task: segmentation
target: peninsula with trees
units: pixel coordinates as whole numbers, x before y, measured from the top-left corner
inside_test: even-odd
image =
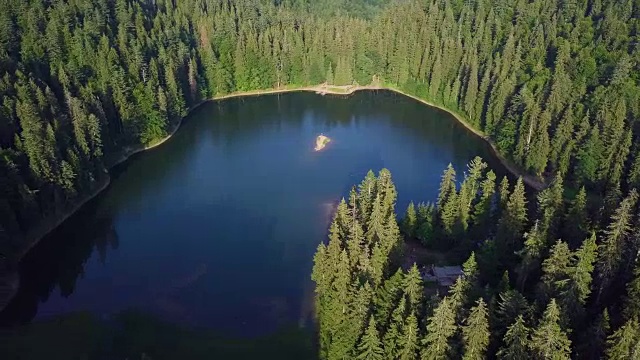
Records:
[[[389,171],[369,174],[338,208],[328,244],[319,246],[313,274],[316,288],[321,359],[431,359],[462,358],[541,359],[588,358],[631,359],[640,357],[640,269],[637,258],[640,247],[638,196],[640,185],[640,6],[639,0],[404,0],[154,0],[4,0],[0,6],[0,267],[11,266],[47,231],[108,183],[108,169],[129,155],[166,139],[192,108],[209,99],[260,92],[360,85],[394,89],[448,110],[489,141],[514,172],[543,184],[530,200],[525,194],[524,180],[500,180],[477,158],[460,177],[452,167],[445,170],[437,202],[411,204],[400,224],[396,222],[395,191]],[[405,238],[462,258],[464,274],[448,292],[427,296],[418,268],[398,270]]]

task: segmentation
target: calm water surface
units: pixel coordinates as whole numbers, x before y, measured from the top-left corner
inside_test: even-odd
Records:
[[[126,310],[140,311],[162,321],[191,328],[203,328],[240,338],[268,336],[283,328],[303,329],[312,338],[313,289],[310,277],[313,253],[323,239],[336,202],[371,169],[389,168],[398,189],[398,213],[402,213],[410,200],[427,201],[436,198],[442,172],[449,162],[461,173],[470,159],[479,154],[503,175],[486,144],[463,128],[449,114],[389,92],[361,92],[348,97],[321,96],[308,93],[263,96],[207,103],[190,116],[176,135],[160,147],[138,155],[115,170],[112,183],[106,191],[57,229],[27,256],[21,265],[22,286],[18,296],[0,316],[4,328],[27,323],[46,323],[78,313],[87,313],[98,319],[107,319]],[[322,133],[333,139],[324,150],[314,153],[315,137]]]

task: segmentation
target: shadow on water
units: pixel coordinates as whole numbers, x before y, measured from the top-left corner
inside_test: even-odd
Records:
[[[101,201],[99,196],[43,241],[23,259],[20,265],[21,285],[17,294],[0,316],[0,352],[2,360],[21,359],[197,359],[209,358],[232,359],[315,359],[317,353],[313,339],[313,328],[299,324],[284,324],[266,335],[252,336],[234,336],[214,330],[183,324],[182,319],[169,317],[166,310],[161,316],[150,312],[167,305],[171,298],[189,288],[208,272],[207,264],[199,264],[193,273],[175,276],[165,284],[151,291],[158,300],[146,310],[130,309],[102,316],[89,312],[76,311],[33,322],[40,304],[44,302],[58,289],[63,297],[71,296],[79,278],[83,276],[88,259],[93,255],[103,264],[109,252],[118,250],[119,241],[112,220],[108,217],[96,217],[96,202]],[[268,314],[275,308],[287,305],[253,299],[244,304],[249,315],[267,319],[287,309],[276,310],[275,314]],[[244,214],[255,227],[262,228],[261,232],[269,241],[273,222],[264,220],[264,216]],[[223,227],[242,229],[231,220],[235,215],[232,206],[224,206],[229,218]],[[192,209],[192,215],[204,211]],[[225,230],[217,226],[213,233]],[[265,253],[266,249],[259,249],[258,253]],[[239,237],[243,236],[242,231],[236,232]]]
[[[72,217],[73,221],[66,221],[51,234],[47,236],[31,251],[23,258],[19,266],[20,280],[20,286],[16,295],[4,310],[0,314],[0,328],[27,324],[34,319],[38,311],[38,305],[48,299],[54,289],[58,288],[62,296],[67,297],[73,294],[77,279],[83,275],[85,263],[95,251],[101,263],[105,263],[107,252],[118,249],[119,241],[111,219],[107,217],[95,216],[95,210],[99,197],[89,202],[83,209]]]
[[[141,312],[124,311],[107,318],[99,318],[89,313],[78,312],[18,328],[12,331],[0,330],[0,351],[3,359],[19,359],[23,360],[38,359],[90,359],[94,360],[111,359],[147,359],[151,360],[200,359],[236,359],[240,360],[269,359],[313,360],[317,358],[311,334],[296,327],[283,328],[269,335],[256,338],[234,338],[211,330],[187,328],[167,322]]]

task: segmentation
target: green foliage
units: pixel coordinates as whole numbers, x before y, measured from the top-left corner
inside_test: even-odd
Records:
[[[509,197],[497,227],[496,240],[501,254],[504,259],[508,259],[511,257],[507,254],[512,254],[520,248],[520,241],[522,238],[527,219],[526,201],[523,180],[519,178],[512,193]]]
[[[372,316],[369,321],[369,324],[357,348],[358,350],[358,354],[356,358],[360,360],[380,360],[384,359],[383,355],[384,355],[381,342],[380,342],[378,333],[375,321]]]
[[[417,223],[418,225],[417,219],[417,215],[414,203],[410,202],[408,206],[402,221],[401,226],[402,231],[409,237],[416,237]]]
[[[637,318],[627,322],[610,336],[607,341],[608,347],[606,353],[608,359],[636,359],[640,354],[640,329]]]
[[[556,303],[555,299],[551,299],[538,326],[534,330],[531,337],[530,348],[538,359],[570,359],[571,348],[570,350],[571,342],[560,326],[560,310]]]
[[[476,306],[472,308],[468,317],[465,321],[465,325],[462,329],[464,348],[464,352],[463,359],[476,359],[480,360],[485,358],[485,354],[489,341],[489,332],[488,313],[486,305],[482,299],[480,299],[476,302]]]
[[[605,237],[598,247],[597,271],[599,283],[599,296],[608,288],[614,276],[619,269],[623,262],[622,258],[624,245],[631,233],[632,229],[632,212],[638,199],[638,195],[636,191],[632,190],[629,195],[625,198],[612,216],[611,222],[604,233]]]
[[[388,171],[383,169],[376,178],[371,171],[357,190],[351,190],[349,204],[341,200],[329,232],[329,244],[318,246],[312,278],[316,283],[316,305],[319,323],[320,356],[324,359],[363,356],[378,358],[381,350],[384,359],[431,359],[495,357],[501,359],[568,359],[573,354],[588,357],[613,351],[634,354],[627,328],[610,338],[608,310],[592,295],[594,289],[606,294],[619,294],[613,286],[601,289],[599,281],[594,284],[594,271],[607,259],[598,252],[608,245],[604,242],[599,243],[595,233],[581,241],[569,239],[581,245],[575,249],[562,239],[549,246],[550,233],[562,232],[561,220],[584,211],[581,190],[572,206],[565,210],[562,184],[559,178],[538,194],[535,222],[527,221],[527,204],[523,182],[519,179],[511,194],[506,179],[495,197],[495,181],[490,170],[483,176],[482,160],[473,160],[459,192],[449,179],[444,186],[453,185],[442,205],[452,198],[467,198],[465,187],[473,190],[472,205],[477,205],[486,198],[492,198],[486,219],[496,218],[492,214],[500,214],[499,221],[487,221],[485,232],[496,236],[481,243],[462,243],[459,239],[473,233],[475,216],[471,216],[468,231],[459,226],[448,236],[432,226],[438,223],[436,207],[420,203],[406,218],[412,218],[414,213],[418,237],[424,224],[428,224],[430,232],[426,247],[441,247],[438,241],[444,237],[464,246],[455,249],[458,253],[470,248],[468,259],[462,264],[463,276],[456,279],[443,299],[436,293],[425,299],[425,289],[431,288],[415,264],[405,272],[399,269],[391,276],[393,248],[397,244],[398,230],[394,215],[396,191]],[[637,273],[632,277],[626,271],[637,253],[630,210],[636,202],[636,192],[632,190],[621,203],[602,238],[618,236],[627,247],[613,262],[617,264],[616,273],[632,280],[627,285],[627,296],[621,300],[607,299],[616,311],[616,318],[636,321]],[[361,241],[354,241],[353,227],[366,218],[368,223],[361,228]],[[515,270],[518,274],[518,290],[512,289],[507,275]],[[518,252],[519,260],[504,248],[517,249],[524,238],[524,248]],[[591,320],[586,316],[594,310],[603,315]],[[367,318],[375,320],[375,332],[371,331]],[[585,223],[593,223],[588,214],[584,213]],[[451,174],[455,171],[450,167],[445,173]],[[484,209],[484,205],[468,208]]]
[[[532,358],[529,349],[529,339],[530,329],[525,324],[524,318],[521,314],[512,325],[510,325],[504,337],[504,344],[506,345],[497,352],[497,358],[507,360],[518,360]]]
[[[410,311],[414,312],[418,310],[418,306],[422,303],[424,288],[421,275],[420,274],[417,267],[414,262],[414,264],[411,268],[406,275],[404,279],[404,294],[407,299]]]
[[[435,210],[432,204],[418,203],[417,219],[417,223],[416,236],[423,244],[428,245],[432,245],[433,240],[435,235],[434,222]]]
[[[420,203],[407,213],[401,227],[405,234],[417,237],[426,246],[456,251],[462,260],[476,249],[478,273],[472,287],[490,299],[504,270],[518,270],[520,291],[529,298],[534,293],[527,285],[542,282],[563,308],[575,332],[582,332],[586,313],[599,314],[610,304],[614,320],[632,316],[619,309],[625,281],[632,280],[638,250],[636,208],[640,163],[636,118],[640,118],[636,3],[601,0],[590,2],[532,0],[510,4],[503,1],[401,1],[359,0],[207,1],[205,6],[197,0],[144,2],[139,0],[49,2],[8,0],[0,4],[0,183],[0,248],[19,243],[27,231],[50,217],[57,218],[97,186],[106,170],[122,152],[152,144],[166,136],[196,103],[208,97],[239,91],[319,84],[368,84],[373,78],[457,112],[498,147],[502,156],[533,176],[561,175],[539,194],[532,222],[528,215],[524,184],[520,179],[511,193],[505,177],[496,189],[496,176],[475,158],[458,190],[453,166],[446,169],[435,206]],[[320,358],[346,358],[358,356],[371,306],[381,334],[394,322],[398,338],[393,352],[397,358],[462,356],[455,334],[459,315],[467,313],[465,301],[444,300],[433,314],[418,301],[420,284],[412,269],[410,291],[400,276],[389,278],[399,260],[400,238],[394,210],[397,193],[387,170],[377,176],[370,172],[347,203],[341,203],[330,229],[329,244],[317,247],[312,277],[316,285]],[[535,320],[523,295],[501,289],[497,306],[498,335],[525,314],[502,350],[527,342],[525,322]],[[540,341],[551,333],[553,309],[548,308],[531,344],[538,356],[549,354]],[[580,190],[565,214],[562,184]],[[554,338],[558,357],[566,356],[567,343]],[[457,294],[463,298],[472,282],[458,281]],[[588,208],[605,195],[603,211]],[[407,302],[402,314],[391,319],[401,300]],[[548,248],[559,236],[565,239],[547,256]],[[502,358],[513,358],[524,345],[516,346]],[[421,325],[428,316],[427,328],[440,330],[438,336]],[[370,335],[366,347],[375,350],[375,343]],[[431,339],[416,346],[412,339]],[[595,288],[591,282],[595,257]],[[436,314],[445,324],[432,322]],[[625,312],[635,315],[634,304]],[[600,224],[612,218],[605,230]],[[613,343],[624,343],[620,334]]]
[[[452,302],[449,298],[445,297],[436,308],[433,315],[427,320],[426,335],[422,340],[423,349],[421,355],[421,360],[432,359],[445,359],[449,358],[449,352],[451,348],[450,340],[457,330],[454,308]]]

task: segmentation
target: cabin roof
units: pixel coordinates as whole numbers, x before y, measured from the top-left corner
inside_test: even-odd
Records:
[[[438,277],[456,277],[463,276],[464,274],[462,268],[459,266],[447,266],[443,267],[434,267],[433,270],[435,276]]]

